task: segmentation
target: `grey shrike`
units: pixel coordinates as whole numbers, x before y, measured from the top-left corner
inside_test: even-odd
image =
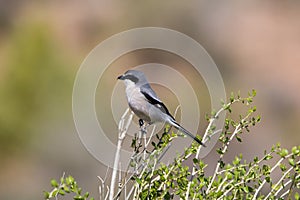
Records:
[[[158,97],[151,87],[146,78],[143,72],[135,70],[129,70],[124,74],[118,77],[119,80],[124,80],[126,88],[126,95],[128,103],[130,108],[140,119],[140,125],[142,125],[144,121],[151,124],[158,122],[167,123],[174,127],[183,133],[187,135],[202,145],[205,146],[201,141],[188,131],[178,124],[174,118],[169,112],[167,108],[163,103]]]

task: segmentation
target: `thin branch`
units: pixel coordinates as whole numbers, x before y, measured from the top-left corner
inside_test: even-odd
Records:
[[[222,154],[220,156],[220,161],[223,158],[224,154],[227,150],[230,143],[238,132],[242,131],[241,130],[240,126],[242,124],[237,125],[234,131],[229,139],[225,145],[222,151]],[[206,191],[206,194],[208,194],[216,177],[217,173],[219,170],[220,166],[220,162],[218,162],[216,167],[212,178],[210,182]],[[248,116],[248,115],[242,120],[244,121]]]
[[[209,140],[209,138],[212,136],[208,136],[209,133],[214,123],[218,118],[221,113],[226,110],[225,108],[232,105],[233,104],[240,101],[240,99],[235,99],[235,100],[225,105],[216,112],[213,117],[209,119],[209,123],[206,129],[202,139],[204,142],[202,143],[204,143]],[[188,184],[188,185],[185,198],[188,199],[190,189],[192,182],[193,179],[196,173],[196,169],[194,164],[192,171],[192,175]],[[195,156],[196,159],[198,159],[202,148],[202,145],[200,145],[197,150],[197,152]],[[213,136],[214,135],[219,132],[219,130],[215,132],[214,132]],[[209,188],[211,187],[213,180],[212,180],[210,184]],[[208,194],[208,191],[205,193]],[[218,165],[217,168],[219,168]],[[219,163],[218,164],[219,166]]]
[[[246,177],[247,177],[254,167],[259,166],[257,165],[266,159],[264,158],[272,154],[274,152],[271,152],[267,154],[258,161],[257,161],[256,165],[251,166],[247,171],[249,171],[243,176]],[[248,167],[248,165],[240,165],[236,167],[234,167],[220,171],[217,172],[217,175],[221,175],[220,174],[234,170],[237,168],[244,167]],[[224,181],[220,184],[220,185],[216,191],[217,192],[224,190],[225,190],[226,187],[232,183],[232,181],[228,182],[227,184],[222,187],[221,187],[224,183]],[[250,180],[252,179],[248,179],[246,180]],[[243,181],[244,183],[247,181]],[[226,179],[226,176],[225,178],[224,180]]]
[[[63,183],[61,182],[58,187],[58,190],[59,191],[62,186]],[[55,199],[58,200],[58,196],[59,192],[58,192],[57,192],[55,196]],[[62,178],[63,180],[65,176],[65,172],[63,172]]]
[[[232,190],[237,186],[242,185],[240,184],[244,184],[244,181],[237,183],[230,188],[225,191],[223,195],[218,198],[217,200],[221,200]]]
[[[290,188],[279,197],[281,198],[285,198],[283,197],[291,193],[293,187],[293,183],[296,178],[299,178],[300,175],[297,176],[294,176],[294,179],[292,180],[287,181],[282,188],[284,188],[291,183],[292,183]],[[276,196],[279,192],[275,194]]]
[[[220,184],[216,191],[216,192],[220,191],[223,185],[223,183],[224,185],[227,180],[227,175],[222,182]]]
[[[113,168],[111,182],[110,186],[110,190],[109,199],[112,200],[113,200],[114,196],[114,192],[116,183],[116,179],[118,170],[118,166],[120,158],[120,153],[123,141],[126,135],[128,129],[131,123],[133,117],[133,113],[130,113],[129,118],[124,128],[125,120],[125,118],[129,111],[129,108],[127,108],[120,120],[119,125],[119,134],[117,148],[115,155],[114,165]]]
[[[270,171],[271,174],[281,163],[285,158],[288,158],[293,155],[291,154],[288,155],[284,158],[282,158],[274,165]],[[266,179],[264,180],[263,181],[256,191],[252,199],[253,200],[255,200],[259,192],[263,187],[266,182]],[[265,200],[271,195],[271,193],[274,189],[274,187],[271,191],[264,199]]]
[[[292,167],[288,169],[283,175],[280,179],[275,185],[274,188],[277,188],[281,183],[284,179],[285,177],[286,179],[287,174],[295,168]],[[277,191],[275,194],[276,197],[279,193],[284,187],[282,185]],[[300,164],[300,162],[296,163],[299,164]]]
[[[174,118],[176,118],[177,114],[178,111],[181,106],[179,105],[178,105],[175,110],[174,114]]]
[[[225,110],[223,106],[211,119],[210,117],[209,123],[207,127],[203,136],[203,139],[201,140],[205,141],[202,143],[205,143],[209,139],[208,135],[210,130],[213,125],[213,124],[218,117],[221,113],[222,112]],[[186,192],[185,199],[188,199],[191,185],[196,172],[196,170],[195,166],[193,166],[192,173],[192,175],[188,184],[187,190]],[[202,145],[200,145],[197,150],[197,152],[195,158],[198,159],[202,148]]]
[[[156,125],[153,125],[153,128],[151,132],[150,136],[148,140],[148,142],[146,142],[145,148],[147,148],[149,144],[150,143],[155,131],[156,127]]]
[[[107,192],[105,197],[104,200],[107,200],[109,196],[110,192],[110,190],[108,186],[107,187]]]
[[[105,193],[105,189],[103,188],[105,188],[104,181],[100,176],[97,176],[100,181],[101,184],[100,184],[98,188],[99,192],[99,196],[100,200],[104,200],[105,196],[104,197]]]
[[[132,195],[135,188],[136,187],[132,187],[128,194],[125,198],[125,200],[129,200]]]

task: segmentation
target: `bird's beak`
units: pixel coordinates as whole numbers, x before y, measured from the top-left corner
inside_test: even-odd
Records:
[[[117,77],[117,79],[122,80],[124,80],[124,75],[121,75]]]

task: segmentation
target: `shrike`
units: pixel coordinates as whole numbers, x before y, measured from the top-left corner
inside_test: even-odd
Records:
[[[132,111],[140,118],[140,122],[144,121],[151,124],[158,122],[167,123],[174,127],[183,133],[187,135],[202,145],[205,146],[201,141],[188,131],[178,124],[173,116],[169,112],[167,108],[164,104],[158,97],[151,87],[146,78],[143,72],[135,70],[129,70],[124,74],[118,77],[119,80],[124,80],[126,88],[126,95],[129,106]]]

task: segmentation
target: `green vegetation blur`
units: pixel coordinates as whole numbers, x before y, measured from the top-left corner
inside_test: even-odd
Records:
[[[26,151],[30,144],[31,138],[40,133],[36,133],[34,127],[43,122],[42,120],[48,117],[49,111],[56,109],[63,109],[66,104],[66,93],[70,93],[72,86],[72,80],[69,72],[67,74],[67,61],[61,56],[60,49],[50,34],[46,25],[33,23],[19,27],[9,36],[10,44],[8,48],[7,59],[7,64],[3,71],[1,80],[0,119],[0,153],[3,157]]]

